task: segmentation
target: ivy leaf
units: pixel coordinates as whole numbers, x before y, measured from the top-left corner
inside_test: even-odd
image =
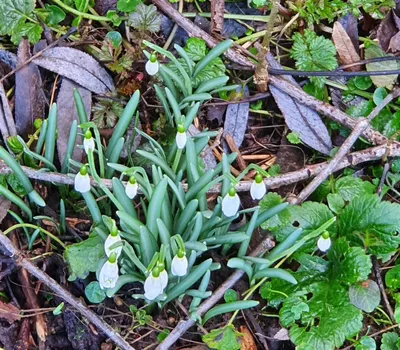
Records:
[[[343,236],[347,237],[349,241],[366,248],[368,253],[373,254],[389,254],[394,252],[397,248],[400,242],[400,238],[398,232],[400,229],[400,205],[381,200],[377,195],[366,194],[355,198],[344,210],[340,218],[338,231]]]
[[[201,337],[203,341],[210,349],[223,350],[227,349],[232,350],[239,350],[240,348],[239,338],[242,337],[242,333],[236,331],[233,325],[228,326],[223,328],[213,330],[209,333]]]
[[[350,286],[349,293],[350,300],[352,304],[361,310],[369,313],[373,311],[380,303],[380,291],[378,286],[376,282],[371,280],[366,281],[359,284]]]
[[[204,40],[203,40],[196,38],[189,38],[186,42],[184,49],[186,52],[189,58],[195,62],[199,61],[205,56],[207,52],[207,48]]]
[[[296,69],[307,71],[317,71],[332,70],[337,68],[338,64],[336,58],[336,50],[332,41],[327,39],[322,36],[318,36],[313,32],[309,30],[305,30],[303,35],[299,33],[295,33],[292,38],[293,40],[293,44],[290,55],[296,62]],[[326,78],[324,77],[311,77],[310,80],[321,88],[324,86]]]
[[[358,350],[375,350],[376,348],[376,344],[374,339],[370,337],[366,336],[362,336],[364,337],[361,337],[359,344],[356,345],[355,349]]]
[[[154,33],[159,31],[160,29],[162,17],[157,11],[156,7],[153,5],[146,5],[142,3],[136,6],[136,12],[129,15],[129,19],[128,21],[129,25],[141,32],[150,32]]]
[[[83,279],[87,277],[90,272],[95,272],[97,268],[100,259],[105,255],[104,248],[104,243],[101,237],[97,236],[90,236],[89,238],[79,243],[74,244],[67,246],[64,253],[64,257],[69,266],[70,274],[68,280],[73,282],[77,278]]]
[[[398,344],[399,337],[397,333],[393,332],[389,332],[383,334],[381,342],[381,350],[392,350],[399,349]]]

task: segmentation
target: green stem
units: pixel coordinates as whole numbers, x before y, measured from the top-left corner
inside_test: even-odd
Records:
[[[3,232],[4,235],[6,235],[12,231],[18,228],[26,228],[39,229],[39,230],[47,235],[58,243],[65,249],[66,247],[64,243],[58,238],[48,231],[39,226],[36,226],[32,224],[26,223],[22,223],[24,224],[17,224],[12,226]]]
[[[176,171],[178,167],[181,157],[182,153],[182,150],[180,149],[178,149],[176,154],[175,157],[172,169],[175,174],[176,174]]]
[[[225,13],[224,16],[225,19],[245,20],[249,20],[263,22],[267,23],[269,20],[269,16],[254,15],[249,15],[229,14]],[[211,18],[211,13],[207,12],[196,13],[194,12],[185,12],[187,13],[182,13],[183,16],[189,18],[196,17],[196,15],[207,18]]]
[[[98,21],[110,22],[112,20],[108,18],[103,16],[99,16],[93,15],[86,13],[81,12],[65,4],[60,0],[50,0],[68,12],[77,16],[88,19]]]

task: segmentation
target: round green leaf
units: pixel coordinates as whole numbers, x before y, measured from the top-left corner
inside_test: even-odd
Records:
[[[224,299],[226,303],[234,302],[238,300],[238,297],[236,291],[232,290],[233,289],[228,289],[224,294]]]
[[[356,87],[361,90],[365,90],[369,89],[372,85],[372,81],[370,77],[364,76],[366,77],[360,76],[356,77],[355,77],[353,81],[354,81],[355,88]]]
[[[350,286],[349,293],[350,302],[355,306],[361,310],[367,312],[371,312],[379,305],[380,301],[380,293],[379,288],[376,282],[371,280],[368,280],[358,284]]]
[[[376,348],[376,344],[374,339],[367,336],[363,336],[360,340],[359,344],[356,345],[355,349],[358,350],[375,350]]]
[[[106,38],[110,40],[111,43],[113,48],[115,49],[122,45],[122,37],[120,33],[116,31],[112,31],[107,33]]]
[[[386,273],[385,277],[385,281],[386,287],[393,289],[397,289],[400,288],[400,265],[399,265],[392,268]]]
[[[94,304],[101,303],[106,297],[106,292],[100,288],[99,282],[97,281],[93,281],[86,286],[85,290],[85,294],[88,299],[91,303],[96,303]]]
[[[374,91],[373,98],[373,102],[377,105],[379,105],[382,101],[388,94],[387,90],[385,88],[379,87]]]

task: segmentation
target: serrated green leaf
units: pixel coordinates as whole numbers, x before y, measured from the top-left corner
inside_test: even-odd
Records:
[[[90,272],[95,272],[97,268],[100,259],[105,255],[104,248],[104,243],[101,237],[97,236],[91,236],[87,239],[79,243],[70,245],[66,248],[64,253],[64,257],[69,267],[70,275],[68,279],[69,281],[73,281],[77,278],[83,279],[87,277]]]
[[[385,281],[386,287],[393,289],[397,289],[400,288],[400,265],[398,265],[393,267],[388,271],[387,272],[385,276]]]
[[[136,6],[136,11],[130,14],[128,22],[130,26],[131,26],[139,31],[144,32],[150,32],[154,33],[160,31],[161,21],[161,15],[157,12],[157,8],[153,5],[146,5],[141,3]]]
[[[309,312],[309,306],[299,297],[294,296],[287,299],[284,303],[280,311],[280,321],[283,327],[288,327],[296,321],[300,319],[303,312]]]
[[[381,350],[395,350],[399,348],[397,344],[399,337],[397,333],[393,332],[389,332],[383,334],[381,342]]]
[[[355,285],[350,286],[349,292],[350,302],[355,306],[361,310],[370,313],[379,305],[380,301],[380,291],[378,286],[376,282],[371,280],[366,281]]]
[[[23,37],[26,37],[30,43],[36,43],[40,40],[43,29],[39,24],[35,23],[25,23],[21,21],[14,27],[14,31],[11,36],[11,40],[13,43],[17,43],[21,41]]]
[[[117,8],[119,11],[129,13],[135,11],[136,8],[138,4],[142,3],[142,1],[140,0],[118,0],[117,4]]]
[[[335,192],[339,194],[345,201],[350,201],[356,197],[364,193],[372,193],[371,189],[365,185],[365,182],[359,178],[351,176],[345,176],[335,181]]]
[[[228,326],[223,328],[213,330],[209,333],[201,337],[203,341],[209,348],[219,350],[240,350],[240,345],[239,340],[242,335],[240,332],[236,331],[233,325]]]
[[[344,200],[342,196],[338,194],[333,194],[329,193],[327,197],[327,200],[329,208],[336,214],[339,214],[342,210],[344,208],[345,204]]]
[[[205,56],[207,52],[207,48],[204,40],[196,38],[189,38],[186,42],[184,49],[186,52],[189,58],[195,62],[199,61]]]
[[[299,33],[295,33],[292,38],[293,40],[293,44],[290,55],[296,62],[296,68],[300,70],[309,71],[316,71],[331,70],[335,69],[338,65],[336,58],[336,50],[332,41],[327,39],[322,36],[319,36],[306,28],[303,35]],[[325,77],[311,77],[310,81],[322,88],[326,79]]]
[[[342,236],[346,237],[349,241],[362,247],[367,247],[367,252],[371,254],[388,254],[394,252],[397,248],[400,242],[400,238],[398,232],[400,229],[400,204],[392,203],[385,201],[381,201],[377,195],[371,195],[369,194],[360,196],[351,201],[349,205],[345,208],[340,218],[338,230]]]
[[[301,142],[301,140],[298,134],[294,132],[292,132],[287,135],[287,140],[292,144],[300,144]]]

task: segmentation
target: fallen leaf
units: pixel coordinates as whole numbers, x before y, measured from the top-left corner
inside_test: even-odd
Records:
[[[360,57],[357,52],[349,36],[343,27],[339,22],[335,22],[333,28],[332,39],[336,48],[339,58],[341,64],[345,65],[353,63],[360,61]],[[355,66],[348,69],[350,71],[359,71],[361,66]]]
[[[239,331],[239,332],[243,334],[243,337],[241,337],[240,344],[241,344],[240,349],[241,350],[257,350],[257,346],[251,333],[247,327],[245,326],[240,326]]]
[[[2,196],[0,196],[0,223],[1,223],[8,213],[9,208],[10,210],[11,203],[9,200]]]
[[[245,132],[247,128],[249,113],[249,108],[250,104],[247,102],[245,103],[231,104],[227,107],[225,119],[224,126],[223,136],[229,134],[233,139],[235,143],[238,148],[240,147],[243,141]],[[245,87],[244,92],[244,96],[248,96],[249,92],[247,87]],[[229,149],[224,141],[224,149],[227,154]]]
[[[39,70],[36,64],[31,63],[24,66],[16,72],[15,77],[15,122],[18,135],[34,134],[33,125],[34,119],[38,118],[43,119],[45,110],[46,102],[44,92],[42,88],[42,81]],[[18,65],[23,65],[31,56],[29,42],[25,39],[20,42],[18,49]]]
[[[1,61],[7,65],[12,69],[15,69],[17,64],[17,56],[14,54],[6,50],[1,49],[0,52],[0,61]]]
[[[397,61],[392,60],[390,61],[383,61],[370,63],[366,64],[366,68],[368,72],[375,71],[379,71],[394,70],[398,69],[398,65]],[[391,75],[371,76],[371,79],[376,86],[377,87],[385,87],[391,89],[393,85],[396,82],[398,74],[394,74],[396,75]],[[379,57],[392,56],[385,54],[379,46],[375,45],[371,45],[371,46],[365,49],[365,59],[377,58]]]
[[[281,328],[273,337],[274,340],[278,340],[283,341],[290,340],[289,335],[289,333],[287,329],[285,328]]]
[[[390,41],[388,49],[390,51],[393,53],[400,51],[400,32],[399,32],[391,38]]]
[[[91,56],[77,49],[64,47],[56,47],[43,52],[43,54],[37,58],[33,60],[34,63],[46,69],[59,74],[72,80],[83,87],[97,94],[104,94],[115,89],[114,84],[112,79],[105,69],[101,67],[99,63]]]
[[[92,93],[88,90],[79,86],[69,79],[63,78],[60,90],[57,99],[58,114],[57,121],[58,136],[57,139],[57,148],[60,164],[63,164],[67,148],[68,140],[72,123],[75,119],[79,126],[79,121],[73,95],[73,90],[77,89],[81,96],[84,104],[87,115],[90,116],[92,97]],[[82,160],[83,150],[77,147],[75,147],[73,152],[72,159],[79,162]],[[82,136],[78,134],[76,142],[77,145],[83,145]]]
[[[358,26],[358,22],[357,18],[350,14],[347,14],[339,19],[338,22],[341,24],[351,40],[354,47],[357,53],[358,55],[359,53],[359,43]]]
[[[17,135],[14,119],[9,103],[4,87],[2,83],[0,83],[0,114],[1,124],[0,128],[4,141],[8,136],[12,136]]]
[[[10,324],[21,319],[20,310],[15,306],[11,304],[7,304],[3,302],[0,299],[0,318],[6,319]]]
[[[329,154],[332,148],[332,142],[327,129],[320,117],[315,111],[306,106],[295,101],[295,100],[285,93],[271,85],[270,90],[275,100],[285,119],[286,123],[290,129],[298,134],[303,142],[312,148],[324,154]],[[282,69],[279,63],[277,63],[271,54],[267,54],[267,58],[269,65],[273,68]],[[295,86],[298,87],[297,82],[291,77],[286,77],[286,79]]]
[[[396,15],[394,11],[390,11],[386,16],[381,22],[378,28],[377,32],[377,36],[378,42],[381,48],[386,52],[388,51],[392,37],[396,35],[400,29],[400,18]]]

